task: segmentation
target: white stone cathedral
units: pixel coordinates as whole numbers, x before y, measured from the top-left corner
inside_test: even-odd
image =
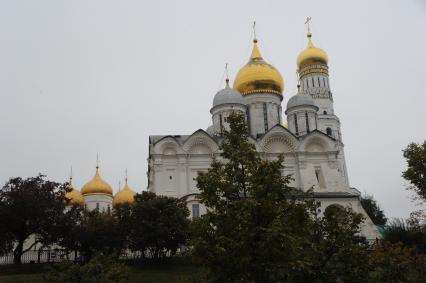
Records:
[[[220,158],[219,146],[223,139],[221,132],[222,127],[229,128],[225,118],[234,111],[246,114],[251,140],[260,154],[267,159],[276,159],[281,153],[285,157],[283,174],[293,176],[292,186],[306,190],[313,187],[315,197],[321,204],[320,208],[322,212],[330,205],[350,206],[354,211],[364,214],[366,219],[362,226],[362,233],[369,241],[380,237],[379,232],[365,212],[360,203],[360,192],[349,185],[340,122],[334,111],[332,94],[329,82],[328,56],[325,51],[314,46],[312,42],[312,35],[308,29],[308,46],[297,56],[297,65],[300,82],[298,93],[290,98],[285,109],[287,123],[282,122],[282,106],[284,83],[279,71],[264,60],[259,50],[256,37],[253,41],[253,49],[248,63],[239,71],[231,88],[227,79],[225,88],[214,96],[211,111],[213,124],[205,130],[200,129],[189,135],[156,135],[149,138],[148,190],[158,194],[186,199],[192,217],[195,218],[206,212],[206,208],[198,201],[197,196],[199,192],[196,186],[197,173],[208,170],[214,156]]]

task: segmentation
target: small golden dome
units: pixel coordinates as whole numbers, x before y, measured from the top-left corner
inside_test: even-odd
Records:
[[[117,193],[116,194],[113,199],[112,205],[115,206],[120,204],[129,203],[131,203],[130,204],[134,202],[134,198],[136,194],[133,190],[132,191],[128,185],[127,180],[126,178],[125,184],[122,190]]]
[[[72,178],[70,178],[69,187],[70,191],[65,194],[65,196],[68,200],[69,199],[71,205],[73,205],[84,206],[84,199],[82,195],[79,191],[75,189],[72,183]]]
[[[233,88],[239,91],[243,96],[251,93],[268,92],[277,94],[281,96],[284,89],[284,83],[280,73],[274,67],[263,60],[257,45],[257,39],[253,39],[253,49],[249,61],[238,73],[234,82]]]
[[[100,175],[99,174],[99,168],[97,165],[96,169],[96,173],[92,180],[87,183],[82,187],[81,192],[83,195],[88,194],[107,194],[112,195],[112,191],[113,192],[111,187],[108,183],[101,179]]]
[[[325,64],[329,63],[328,62],[328,57],[327,53],[323,50],[314,46],[311,39],[312,35],[309,31],[307,35],[308,39],[308,46],[298,55],[297,60],[297,65],[299,69],[304,65],[313,63],[317,63],[319,62]]]

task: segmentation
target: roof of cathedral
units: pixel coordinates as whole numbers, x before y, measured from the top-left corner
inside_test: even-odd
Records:
[[[235,79],[233,87],[239,91],[243,96],[252,93],[262,93],[262,92],[279,94],[282,98],[282,93],[284,89],[284,82],[281,75],[278,70],[264,60],[261,55],[257,43],[256,37],[253,41],[253,49],[248,63],[244,67],[240,69]]]
[[[211,134],[211,133],[202,129],[199,129],[190,135],[150,135],[149,138],[149,143],[151,144],[155,144],[162,140],[163,139],[169,137],[175,139],[178,144],[183,145],[185,142],[187,140],[193,135],[198,132],[203,132],[216,142],[220,142],[223,138],[223,137]]]
[[[287,104],[286,110],[287,109],[288,109],[299,106],[312,106],[316,108],[319,108],[315,105],[314,101],[310,95],[302,93],[299,92],[299,93],[290,98]]]
[[[313,192],[314,197],[317,198],[355,198],[359,197],[359,195],[355,193],[351,192]]]
[[[328,56],[326,52],[323,49],[315,47],[313,43],[312,42],[312,33],[308,30],[307,36],[308,40],[308,44],[306,48],[298,55],[297,60],[297,65],[299,69],[304,65],[307,64],[312,63],[316,63],[321,62],[319,63],[327,64],[328,62]]]
[[[127,178],[125,180],[125,184],[122,190],[117,193],[116,194],[113,199],[112,204],[114,206],[121,204],[128,203],[132,203],[134,202],[134,198],[136,194],[128,185]]]
[[[81,192],[83,195],[88,194],[105,194],[112,195],[113,190],[112,190],[111,186],[100,177],[99,172],[99,168],[100,167],[96,166],[96,172],[94,177],[87,183],[82,187]]]
[[[245,103],[244,99],[241,94],[241,93],[234,89],[229,86],[229,79],[226,79],[226,87],[215,94],[213,101],[213,107],[215,107],[219,105],[228,104],[238,104],[245,105]]]

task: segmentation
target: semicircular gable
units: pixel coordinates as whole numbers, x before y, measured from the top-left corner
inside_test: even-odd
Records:
[[[191,135],[188,139],[184,142],[183,149],[187,152],[195,154],[210,154],[218,150],[218,146],[216,142],[205,132],[200,130]]]
[[[312,152],[325,152],[333,150],[335,144],[331,139],[326,136],[319,133],[312,133],[308,135],[301,141],[300,148],[301,151]]]
[[[280,153],[293,152],[296,150],[298,142],[296,138],[289,133],[284,129],[277,127],[276,130],[269,132],[263,136],[261,141],[260,146],[263,151],[267,153]]]
[[[175,155],[181,152],[181,147],[174,137],[166,137],[156,143],[154,149],[155,153],[157,153],[167,155]]]

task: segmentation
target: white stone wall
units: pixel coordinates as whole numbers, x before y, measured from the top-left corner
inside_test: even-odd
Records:
[[[112,195],[104,194],[87,194],[83,196],[85,205],[85,208],[91,211],[96,209],[98,208],[100,212],[105,212],[112,211],[112,202],[113,198]]]
[[[234,112],[239,112],[244,114],[245,116],[246,112],[246,106],[237,104],[223,104],[212,108],[211,110],[213,125],[213,129],[215,134],[221,134],[221,124],[224,129],[229,131],[230,130],[229,125],[230,124],[226,122],[226,118]],[[221,121],[222,118],[222,123]]]
[[[308,130],[306,122],[306,113],[308,118],[309,132],[311,132],[317,129],[317,113],[313,107],[305,106],[299,106],[291,109],[287,111],[287,119],[288,127],[291,132],[296,135],[301,136],[308,134]],[[296,130],[295,117],[297,117],[297,132]]]
[[[293,175],[291,185],[305,190],[313,188],[315,192],[326,193],[353,193],[349,186],[344,158],[343,145],[337,141],[318,131],[312,132],[302,137],[297,138],[282,126],[276,125],[265,134],[261,139],[253,140],[257,149],[265,159],[276,159],[281,154],[285,155],[283,175]],[[193,205],[198,205],[198,211],[201,215],[206,213],[206,208],[195,197],[199,192],[196,186],[196,178],[199,171],[207,171],[212,161],[213,156],[219,157],[218,145],[205,131],[197,131],[185,141],[179,141],[172,137],[166,137],[155,144],[151,144],[149,164],[150,168],[150,184],[148,189],[158,194],[187,199],[187,203],[192,219]],[[337,203],[343,206],[350,205],[357,212],[364,213],[357,197],[350,198],[339,198],[321,199],[322,209],[331,204]],[[368,218],[362,227],[362,233],[370,240],[379,237],[377,230]]]
[[[255,141],[256,148],[265,158],[272,159],[277,158],[279,154],[284,154],[285,160],[285,166],[283,174],[291,174],[294,178],[292,185],[306,190],[312,187],[317,191],[324,192],[350,192],[346,173],[343,169],[344,156],[339,153],[343,149],[338,147],[337,143],[324,134],[317,132],[312,132],[299,140],[286,129],[279,125],[274,127],[260,139]],[[191,137],[182,146],[170,137],[152,146],[150,161],[150,190],[158,194],[177,197],[198,193],[195,180],[199,172],[207,171],[212,161],[212,156],[219,156],[218,146],[205,132],[196,134],[197,137]]]
[[[246,103],[248,109],[250,134],[254,137],[260,134],[263,134],[277,124],[281,124],[282,120],[282,112],[281,103],[282,97],[276,94],[270,93],[252,93],[244,96]],[[265,131],[264,108],[264,103],[266,104],[267,124],[267,128]]]

